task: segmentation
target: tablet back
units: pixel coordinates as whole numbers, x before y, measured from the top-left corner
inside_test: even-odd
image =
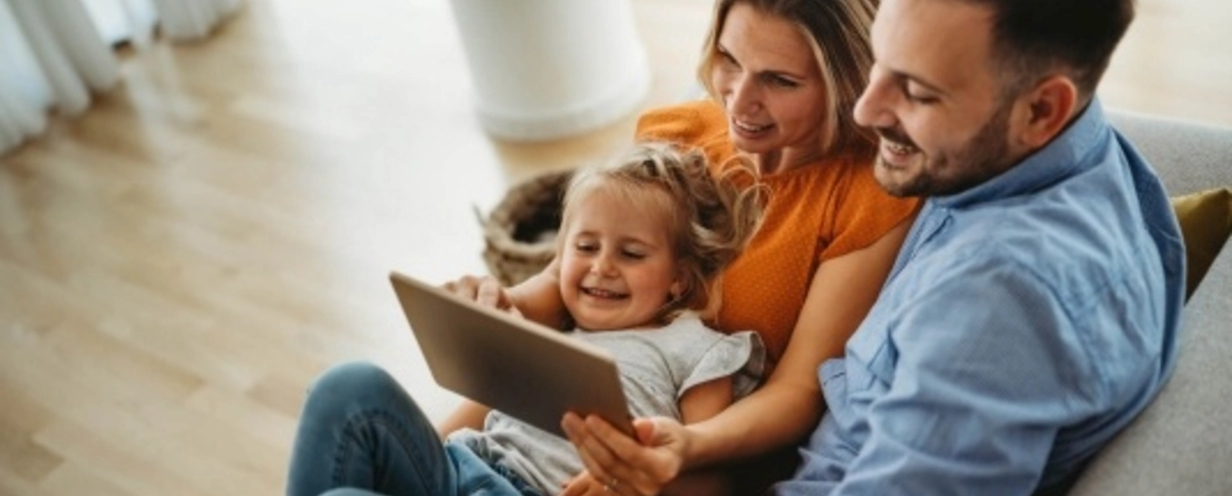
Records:
[[[597,414],[628,435],[632,435],[631,420],[615,362],[606,352],[587,343],[571,339],[560,332],[527,320],[453,296],[441,289],[394,271],[390,276],[394,289],[434,379],[440,386],[547,431],[564,437],[559,425],[565,412],[573,411],[581,415]]]

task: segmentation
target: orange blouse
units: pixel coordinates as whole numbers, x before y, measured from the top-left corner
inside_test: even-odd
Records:
[[[771,363],[777,363],[786,347],[809,289],[812,276],[822,262],[869,246],[914,213],[919,203],[917,199],[897,199],[884,192],[876,182],[871,165],[865,162],[856,163],[849,160],[827,159],[814,164],[760,177],[770,192],[761,227],[742,255],[736,259],[724,274],[722,282],[722,302],[715,327],[725,332],[755,330],[761,335],[767,346]],[[636,136],[639,141],[661,140],[701,148],[710,161],[712,171],[718,171],[737,153],[728,136],[727,118],[722,108],[712,101],[705,100],[649,111],[638,121]]]

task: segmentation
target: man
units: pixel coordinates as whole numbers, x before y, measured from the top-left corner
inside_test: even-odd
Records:
[[[774,488],[780,495],[1027,494],[1064,488],[1093,454],[1128,423],[1152,400],[1173,369],[1184,274],[1181,238],[1161,184],[1140,155],[1107,122],[1094,91],[1113,50],[1133,17],[1132,0],[883,0],[871,31],[876,64],[855,113],[857,121],[876,130],[882,138],[875,174],[883,187],[894,194],[928,197],[876,306],[849,342],[844,358],[826,361],[818,372],[830,410],[802,452],[804,463],[794,479]]]

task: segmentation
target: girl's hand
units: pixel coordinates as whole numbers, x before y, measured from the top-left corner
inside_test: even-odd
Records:
[[[522,315],[515,306],[507,291],[499,281],[491,276],[473,276],[467,275],[456,280],[445,283],[443,289],[461,298],[473,301],[481,305],[494,308],[520,316]]]
[[[593,415],[583,419],[570,411],[562,421],[562,427],[577,450],[591,477],[601,483],[607,493],[625,496],[650,496],[659,494],[666,485],[674,480],[682,469],[689,440],[689,433],[682,424],[672,419],[663,417],[636,419],[633,424],[638,440],[629,438],[598,417]],[[579,492],[568,495],[592,493]]]

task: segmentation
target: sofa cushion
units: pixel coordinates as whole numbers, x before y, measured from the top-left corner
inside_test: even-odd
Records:
[[[1172,203],[1177,215],[1186,247],[1187,265],[1187,298],[1191,296],[1232,232],[1232,188],[1218,188],[1173,198]]]

